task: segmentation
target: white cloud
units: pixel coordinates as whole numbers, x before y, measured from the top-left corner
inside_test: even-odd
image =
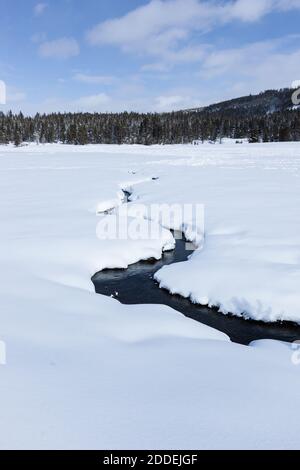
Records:
[[[109,76],[93,75],[81,73],[78,73],[73,76],[73,80],[88,84],[95,85],[101,85],[99,84],[107,85],[111,84],[115,81],[115,77]]]
[[[245,21],[250,21],[250,22],[258,20],[270,12],[271,12],[274,7],[274,0],[237,0],[232,6],[231,15],[233,19],[236,18]]]
[[[88,41],[94,45],[110,44],[119,46],[126,50],[135,50],[143,45],[146,45],[147,40],[157,38],[160,43],[164,43],[164,46],[170,46],[178,40],[186,37],[190,28],[192,28],[205,29],[210,22],[224,11],[224,6],[215,6],[215,3],[201,2],[197,0],[152,0],[151,2],[132,11],[120,18],[109,20],[99,24],[89,31],[87,35]]]
[[[279,50],[283,44],[287,45],[297,39],[293,35],[279,39],[271,40],[253,43],[240,47],[230,49],[216,50],[207,55],[202,65],[201,74],[203,77],[210,78],[218,76],[222,76],[227,73],[231,74],[234,66],[234,77],[240,74],[250,74],[252,75],[258,72],[256,69],[258,65],[262,67],[266,64],[274,62],[277,57],[284,57],[288,60],[289,57],[293,56],[293,52],[287,53],[289,52],[280,53]],[[279,68],[276,75],[280,74],[282,72]]]
[[[6,104],[12,104],[22,102],[26,100],[28,98],[27,97],[26,93],[12,86],[8,86],[6,92]]]
[[[61,38],[59,39],[42,43],[39,47],[39,53],[41,57],[48,58],[66,59],[72,57],[79,55],[80,51],[79,45],[77,41],[73,38]]]
[[[165,63],[161,62],[156,62],[152,63],[146,64],[141,67],[141,70],[145,72],[159,72],[159,73],[167,71],[169,67]]]
[[[112,107],[111,100],[110,96],[100,93],[100,94],[88,96],[84,96],[68,100],[61,97],[53,96],[48,98],[41,102],[37,103],[32,103],[34,102],[27,103],[26,109],[29,114],[33,114],[37,112],[43,112],[47,113],[58,112],[103,112],[110,111]]]
[[[287,10],[296,9],[300,8],[300,0],[278,0],[274,3],[276,3],[276,8],[280,10]]]
[[[164,63],[172,64],[180,62],[195,62],[202,59],[202,53],[200,45],[195,46],[189,42],[192,31],[206,32],[215,27],[234,21],[253,22],[259,20],[272,11],[282,11],[300,8],[300,0],[233,0],[225,2],[221,0],[210,1],[206,0],[152,0],[146,4],[133,10],[121,17],[108,20],[97,25],[88,31],[87,40],[92,45],[110,45],[120,47],[122,51],[157,57]]]
[[[74,101],[72,104],[73,107],[78,110],[89,111],[97,111],[104,110],[103,106],[108,104],[110,102],[110,98],[107,94],[103,93],[100,93],[100,94],[88,96],[84,96]]]
[[[155,106],[156,110],[161,111],[173,111],[174,109],[178,109],[178,108],[190,99],[185,96],[175,95],[174,96],[170,95],[171,96],[160,96],[156,98],[156,104]]]
[[[37,3],[34,8],[34,12],[35,16],[39,16],[43,14],[48,7],[48,4],[46,3]]]
[[[210,85],[215,84],[215,89],[221,83],[223,84],[219,91],[221,100],[225,89],[228,97],[233,95],[238,96],[245,94],[258,92],[272,88],[290,87],[293,81],[299,77],[300,49],[297,45],[297,37],[292,36],[275,40],[255,43],[243,47],[214,51],[205,58],[198,76],[203,79],[209,80]],[[282,51],[282,45],[290,46],[290,51],[286,53],[286,46]]]
[[[232,73],[233,67],[235,72],[234,76],[249,70],[252,70],[253,64],[267,60],[267,58],[271,56],[278,46],[278,41],[267,41],[256,43],[237,48],[216,50],[207,55],[203,62],[201,70],[201,75],[205,78],[209,78],[221,76],[227,73]]]
[[[160,50],[161,54],[158,62],[150,63],[142,65],[142,71],[149,72],[164,72],[169,70],[173,66],[177,64],[194,63],[202,61],[203,59],[211,48],[210,45],[203,44],[199,46],[188,46],[180,48],[177,50]]]

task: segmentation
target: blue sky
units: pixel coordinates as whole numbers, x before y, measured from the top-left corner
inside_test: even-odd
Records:
[[[0,78],[7,83],[7,104],[0,109],[20,111],[27,113],[58,111],[166,111],[204,105],[221,100],[268,89],[290,86],[293,81],[300,78],[300,0],[93,0],[0,0]]]

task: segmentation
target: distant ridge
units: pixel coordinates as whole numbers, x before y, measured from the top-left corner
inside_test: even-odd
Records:
[[[253,113],[257,115],[261,115],[276,112],[280,112],[288,110],[293,106],[292,100],[291,99],[294,89],[288,88],[277,90],[267,90],[258,94],[245,96],[229,100],[203,107],[188,109],[184,109],[183,112],[189,113],[193,112],[206,113],[219,113],[221,112],[228,113],[240,111],[242,113]]]

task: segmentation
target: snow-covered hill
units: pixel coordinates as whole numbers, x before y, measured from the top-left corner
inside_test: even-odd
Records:
[[[192,110],[185,110],[188,112],[195,111],[214,114],[217,113],[221,113],[229,115],[231,112],[234,116],[237,114],[247,116],[255,115],[258,116],[262,116],[269,113],[286,111],[292,109],[292,102],[291,98],[294,90],[287,88],[288,89],[274,90],[267,90],[258,94],[245,96],[210,105],[206,107],[196,108]]]

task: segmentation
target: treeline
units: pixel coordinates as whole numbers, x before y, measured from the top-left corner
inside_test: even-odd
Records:
[[[257,142],[300,141],[300,110],[290,105],[290,101],[286,101],[287,90],[273,91],[269,91],[255,97],[248,97],[248,101],[243,98],[197,110],[191,110],[169,113],[155,113],[151,114],[127,113],[110,114],[90,113],[69,113],[37,114],[33,117],[25,116],[21,113],[17,114],[10,112],[8,114],[0,113],[0,144],[6,144],[12,142],[17,146],[24,142],[59,143],[83,145],[89,144],[141,144],[145,145],[162,144],[190,143],[194,141],[218,141],[225,137],[236,139],[248,138],[250,142]],[[284,99],[286,104],[282,104],[280,98]]]

